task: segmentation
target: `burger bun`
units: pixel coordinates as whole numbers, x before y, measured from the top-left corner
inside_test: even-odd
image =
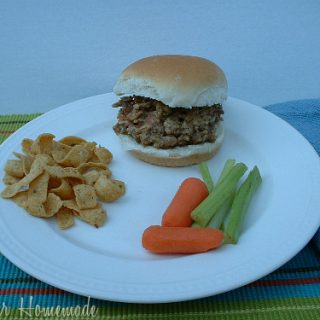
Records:
[[[119,136],[123,149],[128,151],[135,157],[145,162],[159,166],[174,167],[180,167],[193,165],[210,159],[218,152],[222,144],[224,137],[224,130],[221,124],[217,130],[217,137],[214,143],[209,143],[207,142],[202,144],[183,146],[170,149],[160,149],[150,146],[144,146],[136,142],[134,139],[127,135],[120,134]]]

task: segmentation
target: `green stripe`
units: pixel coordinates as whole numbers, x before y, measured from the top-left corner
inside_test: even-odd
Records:
[[[0,121],[0,125],[11,124],[24,124],[30,121],[31,120],[13,120],[11,121]]]
[[[102,307],[99,311],[99,316],[108,316],[113,320],[122,319],[173,319],[219,319],[228,320],[251,319],[261,320],[274,319],[318,319],[313,317],[320,314],[320,298],[290,299],[265,300],[233,302],[223,302],[213,301],[208,298],[194,301],[172,304],[146,305],[124,305],[116,309],[114,308],[111,313],[110,308]],[[298,318],[299,314],[302,317]]]
[[[11,133],[17,130],[21,127],[28,122],[42,114],[40,113],[34,113],[36,114],[18,115],[0,115],[0,144],[4,141],[9,137]]]
[[[10,279],[0,279],[0,284],[13,283],[26,283],[39,282],[40,284],[40,281],[34,278],[12,278]]]
[[[259,320],[319,319],[320,313],[320,298],[305,298],[303,299],[286,299],[251,301],[231,302],[218,302],[205,299],[181,303],[167,304],[154,304],[150,305],[132,304],[110,303],[109,307],[98,307],[97,312],[95,317],[74,317],[74,319],[89,319],[132,320],[139,319],[143,320],[186,319],[190,320],[209,319],[238,320],[252,319]],[[18,308],[8,310],[10,313],[10,319],[22,319],[21,314]],[[45,317],[37,317],[37,319],[49,319],[53,320],[62,318],[47,316]],[[0,319],[9,319],[8,316],[1,315]],[[93,300],[91,306],[95,304]]]
[[[20,114],[4,115],[0,115],[0,122],[3,121],[23,121],[27,120],[29,121],[42,114],[40,113],[36,113],[32,114]]]

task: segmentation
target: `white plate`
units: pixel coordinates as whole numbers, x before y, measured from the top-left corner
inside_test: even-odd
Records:
[[[2,174],[5,162],[12,157],[12,151],[20,151],[20,141],[24,138],[35,138],[39,133],[52,132],[59,138],[68,135],[78,135],[110,148],[115,157],[111,167],[114,177],[127,182],[127,194],[115,203],[105,205],[110,218],[102,228],[96,229],[80,221],[76,221],[76,226],[66,231],[58,230],[53,220],[43,220],[30,216],[10,201],[2,199],[0,203],[0,250],[10,260],[21,269],[41,280],[60,288],[83,295],[116,301],[148,303],[155,302],[170,302],[197,298],[217,294],[242,286],[267,274],[279,267],[295,255],[312,237],[320,223],[320,163],[317,153],[300,134],[286,123],[263,109],[242,101],[230,98],[225,106],[225,121],[226,135],[222,150],[208,163],[215,177],[229,157],[245,162],[249,167],[257,164],[263,177],[263,184],[257,193],[248,213],[240,240],[237,245],[225,245],[218,250],[202,254],[170,256],[152,255],[141,247],[141,234],[148,225],[160,223],[162,214],[183,179],[190,176],[200,176],[196,166],[184,168],[163,168],[147,164],[133,158],[121,149],[118,139],[112,129],[118,110],[111,108],[111,104],[118,99],[112,94],[106,94],[78,101],[58,108],[32,121],[16,132],[0,148],[0,169]]]

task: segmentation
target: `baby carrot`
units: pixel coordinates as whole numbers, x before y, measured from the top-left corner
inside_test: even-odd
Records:
[[[193,221],[191,217],[191,213],[208,195],[208,190],[206,184],[200,179],[191,177],[184,180],[175,195],[170,204],[166,210],[162,218],[162,226],[171,227],[187,227],[191,226]]]
[[[144,232],[142,238],[142,244],[144,248],[154,253],[172,254],[185,253],[196,253],[205,252],[209,250],[214,249],[222,245],[224,236],[223,232],[217,229],[207,228],[174,227],[155,226],[155,225],[147,228]]]

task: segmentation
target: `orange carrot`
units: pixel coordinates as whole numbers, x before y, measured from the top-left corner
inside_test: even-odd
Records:
[[[172,227],[155,226],[155,225],[147,228],[144,232],[142,238],[142,244],[144,248],[154,253],[164,253],[168,254],[185,253],[198,253],[207,251],[218,247],[222,245],[224,236],[223,232],[217,229],[209,228]]]
[[[191,217],[191,213],[208,195],[208,190],[206,184],[200,179],[191,177],[184,180],[175,195],[165,212],[162,219],[162,226],[171,227],[188,227],[192,225],[193,221]]]

